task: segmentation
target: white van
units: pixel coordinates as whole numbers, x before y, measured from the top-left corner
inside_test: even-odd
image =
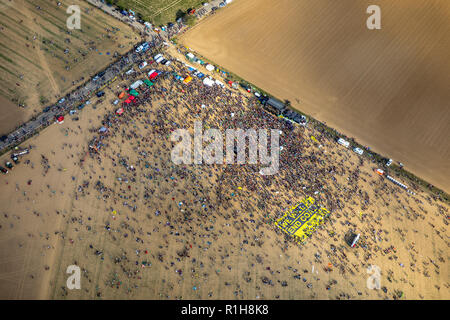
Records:
[[[360,155],[363,155],[363,150],[361,148],[355,147],[353,150],[354,152]]]
[[[154,56],[154,59],[155,61],[161,57],[162,57],[162,54],[156,54],[158,55]]]
[[[139,65],[139,69],[143,69],[146,65],[147,67],[148,62],[147,64],[147,61],[145,61]]]
[[[350,146],[350,143],[347,141],[341,138],[339,138],[337,142],[347,148]]]
[[[156,63],[160,63],[161,61],[165,60],[163,56],[162,55],[157,59],[155,61]]]

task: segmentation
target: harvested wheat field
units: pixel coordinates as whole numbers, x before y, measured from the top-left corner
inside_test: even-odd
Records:
[[[403,163],[406,169],[446,191],[450,192],[450,89],[450,61],[447,56],[450,51],[450,2],[446,0],[426,1],[409,0],[403,1],[327,1],[281,0],[276,2],[268,0],[236,0],[186,33],[181,39],[182,43],[226,69],[281,99],[289,99],[294,107],[326,123],[359,142],[386,156]],[[381,30],[370,30],[366,29],[367,7],[375,3],[381,7]]]
[[[69,3],[63,2],[58,6],[56,1],[32,0],[0,0],[0,76],[2,83],[0,90],[0,134],[8,133],[16,127],[68,92],[80,85],[97,72],[111,63],[116,52],[121,54],[129,50],[136,41],[136,33],[128,26],[121,23],[83,1],[75,0]],[[66,25],[66,21],[69,16],[66,12],[68,5],[79,5],[81,12],[81,30],[69,30]]]

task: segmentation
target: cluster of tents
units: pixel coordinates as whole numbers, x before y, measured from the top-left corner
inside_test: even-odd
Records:
[[[123,104],[129,104],[133,102],[139,95],[139,93],[137,90],[141,85],[145,85],[150,88],[155,84],[150,80],[155,80],[161,73],[161,71],[153,70],[151,70],[148,74],[149,79],[138,80],[131,84],[129,88],[125,90],[127,92],[122,92],[117,96],[121,100],[125,98],[125,100],[123,100]],[[121,107],[116,110],[116,114],[120,115],[124,113],[124,109]],[[126,97],[127,93],[129,95]]]

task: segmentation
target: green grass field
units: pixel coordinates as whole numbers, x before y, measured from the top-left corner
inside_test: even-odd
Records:
[[[170,22],[175,22],[177,18],[177,13],[180,11],[185,13],[187,9],[194,8],[198,8],[204,2],[209,2],[206,0],[111,0],[110,2],[120,7],[133,10],[135,12],[140,14],[145,21],[148,21],[157,26],[164,25]]]

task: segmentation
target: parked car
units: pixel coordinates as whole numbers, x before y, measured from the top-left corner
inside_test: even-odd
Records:
[[[142,69],[147,66],[147,62],[145,61],[143,62],[138,66],[140,70],[141,69]]]
[[[97,97],[101,97],[106,93],[104,91],[100,91],[96,93]]]
[[[357,147],[356,146],[353,150],[354,152],[360,155],[363,155],[363,151],[364,152],[361,148]]]
[[[45,107],[43,110],[43,112],[46,112],[50,111],[51,107]]]
[[[388,167],[392,164],[393,160],[391,159],[389,159],[386,164],[387,168]]]
[[[0,166],[0,170],[3,174],[7,174],[8,172],[8,170]]]

